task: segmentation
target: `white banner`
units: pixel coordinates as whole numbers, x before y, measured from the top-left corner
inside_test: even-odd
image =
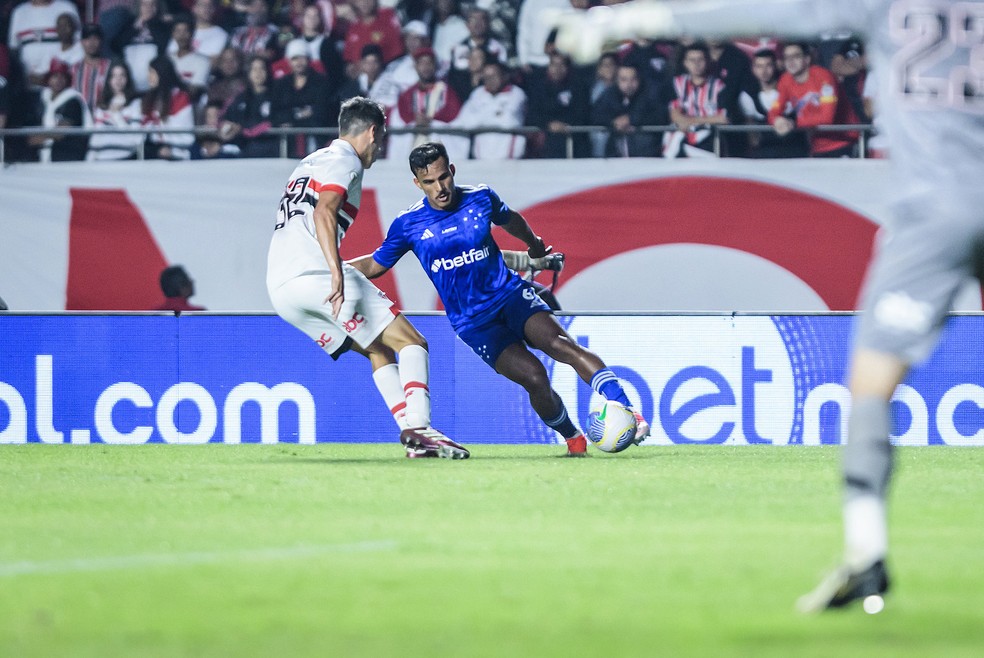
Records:
[[[852,309],[877,227],[888,215],[892,194],[884,161],[822,160],[776,161],[635,159],[495,162],[466,161],[458,168],[458,184],[490,184],[510,206],[524,213],[539,234],[570,257],[556,292],[565,310],[728,310],[810,311]],[[0,175],[0,293],[12,310],[51,311],[67,309],[121,310],[150,308],[161,300],[156,278],[164,265],[182,263],[196,281],[197,293],[192,301],[215,311],[271,311],[264,284],[267,246],[284,183],[295,164],[289,160],[252,161],[83,163],[9,166]],[[342,250],[346,258],[363,254],[377,246],[394,216],[421,197],[405,164],[381,160],[367,173],[362,211]],[[416,261],[408,256],[380,283],[407,311],[440,309],[432,287]],[[981,308],[977,288],[971,290],[965,308]]]

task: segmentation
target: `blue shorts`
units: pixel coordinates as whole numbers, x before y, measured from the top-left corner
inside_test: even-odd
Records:
[[[524,327],[529,318],[539,312],[553,313],[549,306],[539,298],[535,290],[529,283],[523,282],[522,286],[509,295],[505,301],[494,314],[479,324],[467,326],[458,331],[458,337],[489,365],[494,369],[496,362],[503,351],[511,344],[525,340]]]

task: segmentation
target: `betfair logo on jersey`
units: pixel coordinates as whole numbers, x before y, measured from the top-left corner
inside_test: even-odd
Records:
[[[432,272],[436,273],[441,270],[450,270],[482,260],[489,256],[489,247],[480,250],[475,248],[463,252],[459,255],[452,258],[438,258],[433,261],[431,268]]]

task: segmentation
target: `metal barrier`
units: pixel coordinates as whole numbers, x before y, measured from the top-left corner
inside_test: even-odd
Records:
[[[193,133],[197,136],[216,136],[215,128],[199,126],[193,129],[148,127],[123,129],[66,127],[51,128],[35,127],[0,129],[0,165],[7,164],[6,143],[7,137],[27,137],[33,135],[58,136],[71,136],[99,134],[127,134],[142,133],[146,135],[185,134]],[[441,134],[473,137],[478,134],[493,133],[532,136],[547,134],[542,128],[524,126],[512,129],[505,129],[494,127],[483,127],[472,129],[460,129],[441,127],[421,129],[409,127],[388,129],[389,134]],[[289,158],[288,139],[293,136],[300,135],[325,138],[325,142],[339,134],[337,128],[308,128],[276,127],[270,129],[265,135],[279,137],[279,153],[281,158]],[[809,134],[820,132],[858,132],[858,158],[868,158],[868,140],[875,131],[871,124],[848,125],[838,124],[796,130]],[[729,133],[768,133],[774,131],[770,125],[712,125],[700,127],[713,130],[713,154],[722,158],[722,135]],[[601,126],[569,126],[566,131],[566,158],[574,158],[574,136],[580,134],[609,133],[608,129]],[[661,133],[678,130],[674,125],[644,126],[637,129],[641,132]],[[136,154],[138,160],[145,159],[145,145],[141,142]]]

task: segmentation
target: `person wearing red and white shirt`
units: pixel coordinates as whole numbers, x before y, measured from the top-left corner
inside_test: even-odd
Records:
[[[784,46],[782,53],[786,71],[780,78],[777,87],[779,94],[769,113],[769,120],[778,135],[785,136],[795,129],[835,124],[857,124],[857,118],[846,97],[840,91],[839,84],[831,71],[812,64],[808,46],[800,43],[790,43]],[[858,134],[852,132],[818,132],[811,138],[811,156],[840,157],[852,155]]]
[[[483,85],[475,89],[465,102],[459,115],[452,123],[453,127],[471,129],[485,127],[508,129],[522,127],[525,123],[527,99],[525,92],[517,86],[510,84],[506,66],[496,60],[488,61],[483,70]],[[502,160],[522,158],[525,152],[526,138],[520,134],[486,132],[474,135],[472,146],[472,157],[476,159]]]
[[[178,17],[172,24],[172,42],[175,46],[175,51],[169,51],[169,55],[174,63],[175,69],[182,80],[190,89],[194,98],[198,97],[203,93],[208,82],[212,64],[210,58],[194,50],[193,46],[192,27],[190,19]]]
[[[684,157],[707,156],[713,148],[713,133],[708,126],[730,124],[724,94],[726,86],[722,80],[708,73],[710,57],[708,47],[698,42],[685,47],[683,53],[683,65],[687,73],[673,78],[672,83],[673,98],[669,104],[670,119],[679,130],[664,134],[664,158]]]
[[[82,27],[81,38],[81,44],[84,55],[80,61],[71,65],[71,70],[74,88],[80,92],[90,109],[95,109],[106,81],[110,66],[110,60],[100,56],[103,45],[103,35],[101,27],[97,24],[88,24]]]
[[[43,81],[49,70],[52,59],[56,57],[61,48],[56,28],[56,21],[61,14],[66,13],[73,15],[77,24],[81,23],[76,5],[68,0],[30,0],[19,5],[13,10],[10,17],[8,43],[12,50],[17,50],[29,82],[36,87],[43,85]]]
[[[172,60],[166,55],[160,55],[151,62],[148,73],[150,88],[143,97],[142,108],[144,126],[173,128],[186,128],[189,132],[152,133],[148,135],[148,143],[156,153],[148,153],[161,159],[178,160],[190,160],[191,148],[195,143],[194,126],[194,118],[191,97],[174,67]]]
[[[436,53],[428,46],[415,51],[413,55],[418,82],[399,94],[396,109],[390,114],[389,125],[393,128],[402,127],[425,128],[448,126],[458,115],[461,109],[461,102],[449,85],[437,76],[438,63]],[[467,158],[469,141],[466,137],[425,133],[390,134],[387,146],[387,158],[404,162],[414,147],[429,141],[442,141],[456,157]]]
[[[191,47],[194,51],[214,61],[227,44],[229,36],[225,30],[213,23],[215,11],[215,0],[196,0],[192,6],[192,13],[194,17],[194,30]],[[177,49],[177,44],[172,40],[168,46],[168,53],[173,54]]]

